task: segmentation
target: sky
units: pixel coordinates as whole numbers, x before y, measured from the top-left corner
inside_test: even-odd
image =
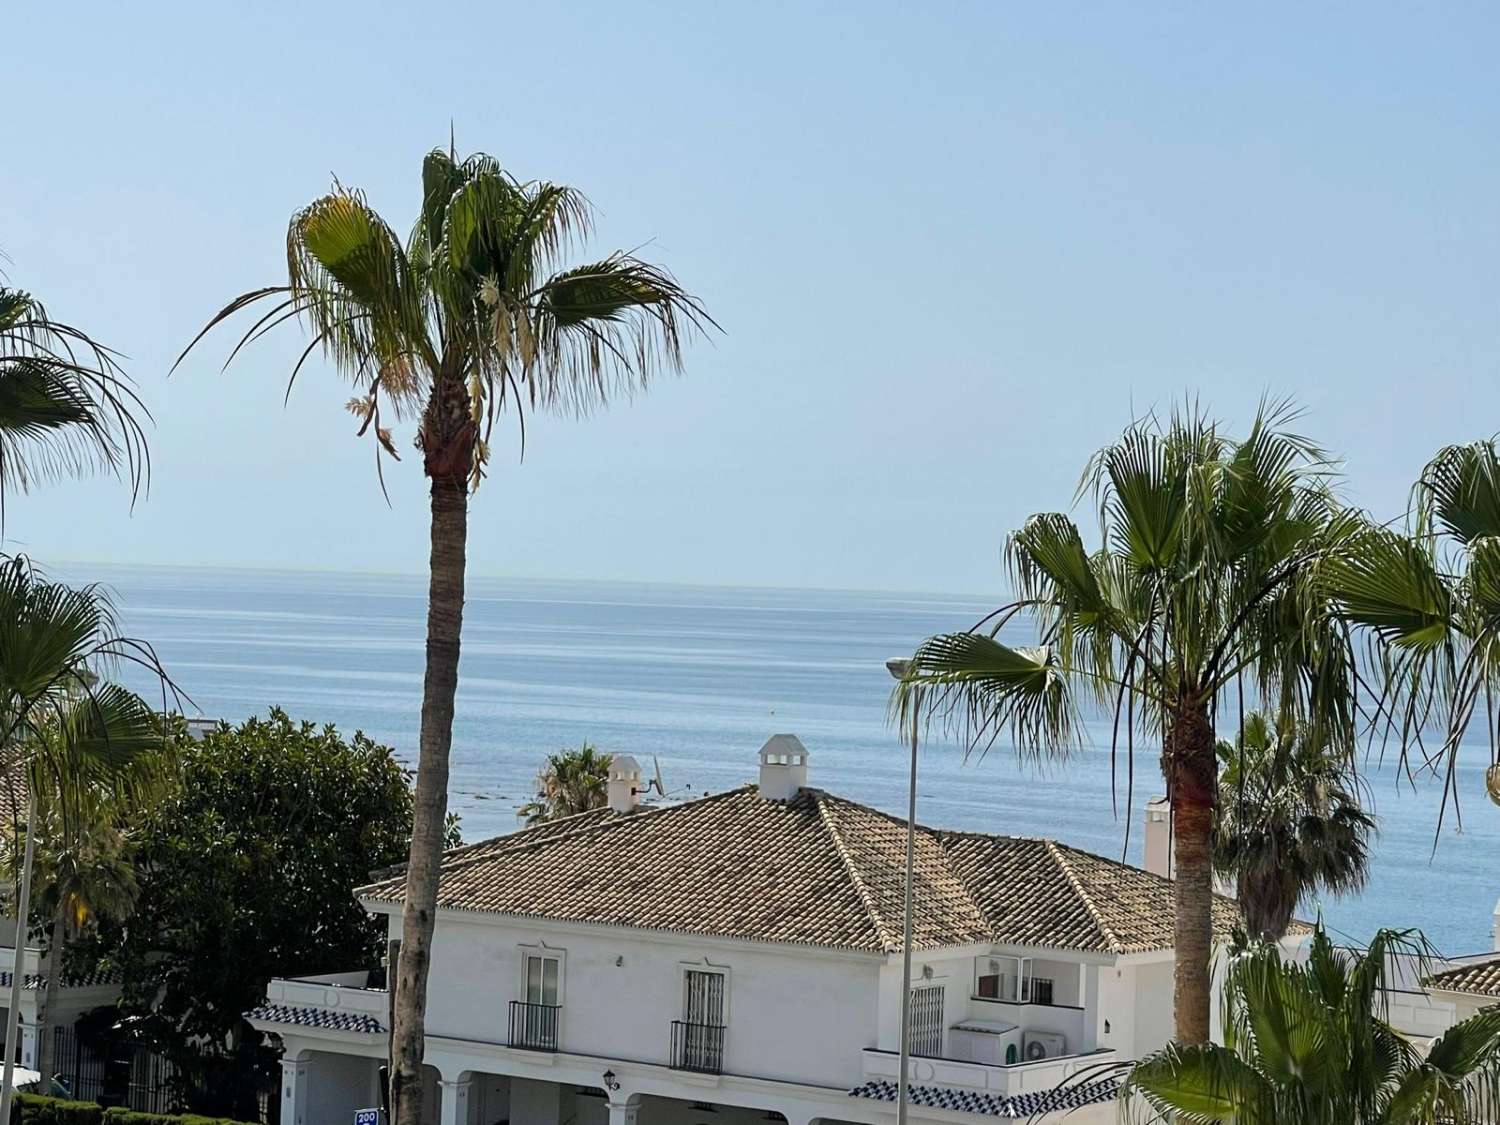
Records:
[[[1263,395],[1292,395],[1307,409],[1301,428],[1346,458],[1348,496],[1383,516],[1398,514],[1419,468],[1438,447],[1500,430],[1500,102],[1494,76],[1500,13],[1493,5],[1155,5],[806,3],[302,4],[22,4],[6,16],[12,141],[0,163],[0,245],[10,281],[123,353],[153,413],[151,493],[133,508],[118,483],[52,484],[8,503],[4,548],[44,559],[421,572],[428,556],[424,486],[407,427],[386,503],[332,367],[308,365],[284,407],[285,380],[304,337],[291,325],[220,373],[232,337],[218,333],[168,378],[171,361],[213,313],[240,291],[283,281],[286,219],[338,180],[360,189],[404,233],[419,202],[421,156],[435,144],[491,152],[517,174],[572,183],[599,208],[595,249],[629,248],[668,266],[724,327],[688,350],[686,373],[589,419],[534,418],[523,463],[508,430],[471,512],[469,561],[479,575],[986,593],[1000,590],[1003,536],[1033,511],[1067,509],[1086,458],[1142,411],[1192,398],[1240,430]]]

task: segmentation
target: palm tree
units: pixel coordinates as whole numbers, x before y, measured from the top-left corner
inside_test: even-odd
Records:
[[[1369,843],[1377,824],[1361,806],[1347,758],[1310,739],[1294,724],[1280,726],[1259,711],[1247,715],[1236,743],[1219,743],[1221,799],[1215,829],[1214,854],[1216,873],[1235,882],[1238,900],[1250,935],[1272,941],[1283,937],[1299,902],[1319,891],[1337,895],[1362,889],[1368,875]]]
[[[537,798],[520,807],[518,815],[525,818],[528,825],[568,816],[602,807],[608,800],[608,772],[613,757],[599,754],[593,745],[586,741],[579,748],[548,756],[545,767],[537,777]]]
[[[1174,996],[1177,1040],[1187,1045],[1209,1038],[1212,938],[1212,824],[1218,796],[1215,715],[1253,695],[1277,715],[1300,717],[1311,735],[1337,748],[1352,745],[1357,699],[1347,640],[1310,593],[1308,565],[1346,540],[1355,518],[1345,513],[1330,488],[1331,462],[1316,445],[1286,429],[1296,415],[1286,406],[1263,406],[1244,440],[1233,440],[1197,411],[1139,421],[1094,457],[1079,488],[1098,504],[1103,545],[1091,552],[1068,515],[1036,514],[1007,540],[1006,557],[1017,595],[970,631],[931,637],[918,648],[892,698],[900,722],[942,720],[972,749],[982,751],[1007,732],[1023,756],[1063,756],[1079,743],[1080,704],[1088,700],[1113,715],[1115,744],[1123,733],[1131,761],[1137,727],[1161,737],[1161,767],[1171,800],[1176,869]],[[1036,646],[1008,645],[997,636],[1011,622],[1033,625],[1041,634]]]
[[[1231,953],[1226,978],[1225,1044],[1171,1045],[1135,1065],[1125,1086],[1126,1096],[1139,1095],[1155,1121],[1236,1125],[1438,1125],[1466,1125],[1493,1122],[1500,1103],[1500,1009],[1489,1009],[1454,1025],[1423,1054],[1385,1021],[1387,964],[1394,955],[1427,961],[1426,945],[1409,932],[1381,931],[1364,954],[1336,949],[1321,929],[1313,937],[1306,965],[1283,961],[1276,946],[1267,942],[1242,945]]]
[[[69,324],[52,319],[39,301],[21,290],[0,286],[0,510],[8,488],[27,489],[31,484],[60,475],[80,475],[95,466],[126,475],[134,498],[149,478],[149,459],[142,420],[150,417],[118,362],[118,354]]]
[[[17,881],[18,926],[5,1045],[4,1078],[0,1090],[0,1121],[8,1119],[25,934],[40,807],[48,801],[65,834],[78,833],[94,813],[90,797],[104,791],[124,797],[149,776],[142,759],[166,744],[165,720],[135,695],[103,678],[102,673],[129,663],[151,672],[161,682],[164,698],[175,691],[150,646],[120,634],[109,599],[95,586],[75,588],[48,581],[25,558],[0,559],[0,777],[10,784],[24,782],[27,813]]]
[[[1492,794],[1500,794],[1500,732],[1495,708],[1500,687],[1500,453],[1494,439],[1442,448],[1424,469],[1413,490],[1408,529],[1368,528],[1356,550],[1327,564],[1322,581],[1350,625],[1368,640],[1369,662],[1385,670],[1387,690],[1381,701],[1382,726],[1400,733],[1405,761],[1444,774],[1444,796],[1438,829],[1450,803],[1458,810],[1457,749],[1480,709],[1492,760],[1490,775]],[[1441,727],[1441,743],[1426,748],[1422,735],[1433,724]],[[1413,745],[1422,751],[1418,762],[1404,752]]]
[[[246,292],[220,311],[196,338],[249,306],[270,305],[233,350],[285,320],[300,319],[312,337],[290,377],[319,349],[357,389],[350,407],[375,443],[375,459],[398,452],[386,418],[415,418],[424,472],[430,482],[430,577],[426,655],[413,829],[393,1020],[391,1103],[396,1125],[411,1125],[419,1119],[426,991],[439,868],[445,832],[449,754],[460,651],[469,493],[484,477],[495,420],[504,410],[556,409],[578,413],[645,386],[658,371],[680,369],[683,338],[712,324],[702,305],[662,269],[623,251],[564,269],[560,265],[591,225],[588,204],[573,188],[541,181],[520,181],[482,153],[460,162],[452,151],[433,150],[423,163],[421,208],[406,245],[358,192],[339,186],[292,217],[288,232],[288,283]]]
[[[37,1011],[38,1069],[45,1078],[52,1073],[53,1047],[49,1023],[64,981],[67,947],[97,921],[123,921],[133,909],[138,893],[128,837],[118,823],[121,810],[111,794],[88,791],[77,795],[54,794],[40,802],[32,899],[33,911],[47,922],[47,957]],[[64,818],[61,805],[69,801],[88,806],[81,817]],[[14,868],[20,857],[12,854],[9,866]],[[151,764],[148,755],[141,764],[149,770]]]

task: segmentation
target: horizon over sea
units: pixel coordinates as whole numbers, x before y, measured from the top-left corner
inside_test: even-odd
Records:
[[[655,760],[672,796],[689,797],[754,781],[759,747],[772,733],[793,732],[808,746],[811,784],[904,817],[907,753],[886,721],[887,657],[908,653],[930,633],[968,627],[993,606],[980,598],[936,594],[683,586],[469,577],[449,799],[468,841],[513,830],[545,755],[589,741],[605,752],[634,754],[649,774]],[[100,581],[113,592],[124,630],[153,644],[170,674],[201,714],[236,722],[279,705],[293,717],[362,731],[415,762],[425,635],[426,576],[71,563],[48,568],[68,581]],[[1500,884],[1500,812],[1483,797],[1488,748],[1471,740],[1460,757],[1461,833],[1450,808],[1435,855],[1432,846],[1442,794],[1439,781],[1400,786],[1393,765],[1370,762],[1363,773],[1381,825],[1369,886],[1363,895],[1306,905],[1303,917],[1321,909],[1332,932],[1362,942],[1380,925],[1420,927],[1445,954],[1470,953],[1491,948],[1491,916]],[[1109,728],[1095,724],[1085,747],[1065,763],[1023,765],[1005,743],[978,760],[935,738],[921,752],[917,815],[930,826],[1055,839],[1118,860],[1125,844],[1125,763],[1118,764],[1119,817],[1112,812]],[[1128,860],[1141,863],[1143,802],[1163,790],[1153,745],[1137,743]],[[144,689],[139,674],[121,673],[127,684]]]

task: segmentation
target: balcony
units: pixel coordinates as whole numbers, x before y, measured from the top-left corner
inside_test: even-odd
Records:
[[[558,1051],[558,1031],[560,1006],[511,1001],[509,1007],[509,1024],[508,1043],[510,1047],[532,1050],[554,1052]]]
[[[984,1091],[1002,1097],[1031,1092],[1050,1090],[1081,1073],[1096,1072],[1102,1075],[1106,1067],[1118,1061],[1114,1049],[1100,1049],[1082,1054],[1064,1055],[1009,1065],[1000,1065],[943,1058],[913,1057],[910,1061],[910,1080],[913,1084]],[[899,1076],[899,1054],[869,1047],[862,1052],[862,1071],[865,1081],[897,1081]]]
[[[722,1073],[725,1031],[723,1026],[677,1021],[671,1024],[671,1045],[670,1064],[673,1069],[716,1075]]]

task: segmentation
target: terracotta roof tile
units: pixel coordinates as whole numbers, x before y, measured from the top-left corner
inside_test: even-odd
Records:
[[[761,800],[752,786],[673,806],[620,814],[600,809],[454,850],[444,859],[438,905],[455,909],[882,953],[900,950],[903,909],[905,821],[818,790],[806,789],[787,802]],[[1170,949],[1173,939],[1172,883],[1147,872],[1045,840],[919,829],[915,840],[914,948],[993,943],[1111,953]],[[403,876],[362,888],[360,897],[370,903],[400,903],[405,892]],[[1239,921],[1234,902],[1220,898],[1215,907],[1216,929],[1225,934]]]
[[[1431,975],[1427,980],[1428,987],[1449,991],[1496,997],[1500,999],[1500,956],[1493,958],[1455,966]]]

